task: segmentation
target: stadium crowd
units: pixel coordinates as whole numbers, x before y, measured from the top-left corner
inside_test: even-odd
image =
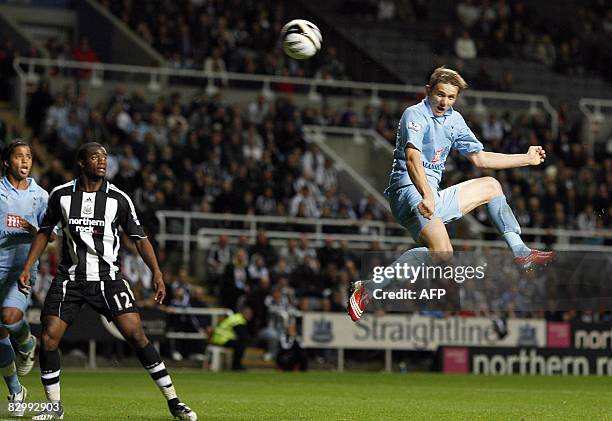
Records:
[[[189,0],[168,2],[146,1],[100,0],[101,4],[117,16],[166,59],[170,67],[222,72],[238,72],[252,74],[268,74],[284,76],[317,77],[324,79],[346,79],[345,67],[336,57],[335,49],[329,48],[311,60],[303,61],[292,60],[282,53],[278,40],[279,31],[286,22],[284,2],[267,0],[255,2],[243,1],[222,1],[200,2]]]
[[[434,52],[448,56],[454,54],[460,58],[469,60],[478,57],[506,58],[511,57],[542,63],[557,72],[574,76],[582,76],[590,73],[604,75],[608,80],[612,78],[610,67],[612,55],[606,46],[612,38],[612,7],[604,1],[576,2],[574,14],[564,16],[560,22],[554,22],[554,14],[545,15],[535,12],[529,2],[522,0],[513,1],[463,0],[458,2],[455,10],[456,18],[460,25],[447,24],[443,29],[443,37],[434,44]]]

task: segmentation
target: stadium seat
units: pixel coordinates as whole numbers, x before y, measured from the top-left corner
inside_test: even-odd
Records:
[[[206,354],[205,365],[207,364],[210,371],[215,372],[221,371],[224,367],[228,365],[227,361],[231,360],[231,357],[233,352],[231,349],[219,346],[209,345],[206,350]]]

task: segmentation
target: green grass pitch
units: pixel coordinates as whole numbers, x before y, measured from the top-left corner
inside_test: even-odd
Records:
[[[467,375],[355,373],[314,372],[304,373],[247,372],[243,373],[216,373],[173,370],[171,374],[180,397],[198,413],[201,420],[458,420],[612,420],[612,378],[600,377],[471,376]],[[61,374],[62,395],[66,420],[167,420],[171,418],[161,394],[143,370],[81,371],[68,369]],[[31,400],[44,400],[44,393],[36,375],[30,374],[22,382],[28,387]]]

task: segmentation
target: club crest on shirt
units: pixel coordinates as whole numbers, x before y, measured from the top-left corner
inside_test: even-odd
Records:
[[[420,132],[422,128],[422,127],[419,123],[413,122],[409,122],[408,125],[408,129],[410,129],[416,132]]]
[[[445,148],[440,148],[436,150],[433,157],[431,161],[431,163],[437,163],[440,159]]]
[[[84,195],[81,205],[81,216],[85,217],[89,217],[93,216],[94,212],[94,206],[95,200],[91,193],[84,193],[85,197]]]

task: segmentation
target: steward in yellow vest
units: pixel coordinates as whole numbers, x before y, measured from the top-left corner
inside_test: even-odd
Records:
[[[215,345],[224,346],[230,341],[237,339],[237,334],[235,328],[239,326],[246,326],[248,322],[247,321],[242,313],[236,313],[232,315],[227,317],[219,323],[219,324],[214,330],[211,338],[210,343]]]
[[[248,323],[253,317],[253,310],[249,307],[244,307],[242,311],[229,316],[223,320],[215,327],[210,336],[210,344],[234,349],[233,350],[232,370],[244,370],[242,364],[242,360],[248,341],[248,331],[247,327]]]

